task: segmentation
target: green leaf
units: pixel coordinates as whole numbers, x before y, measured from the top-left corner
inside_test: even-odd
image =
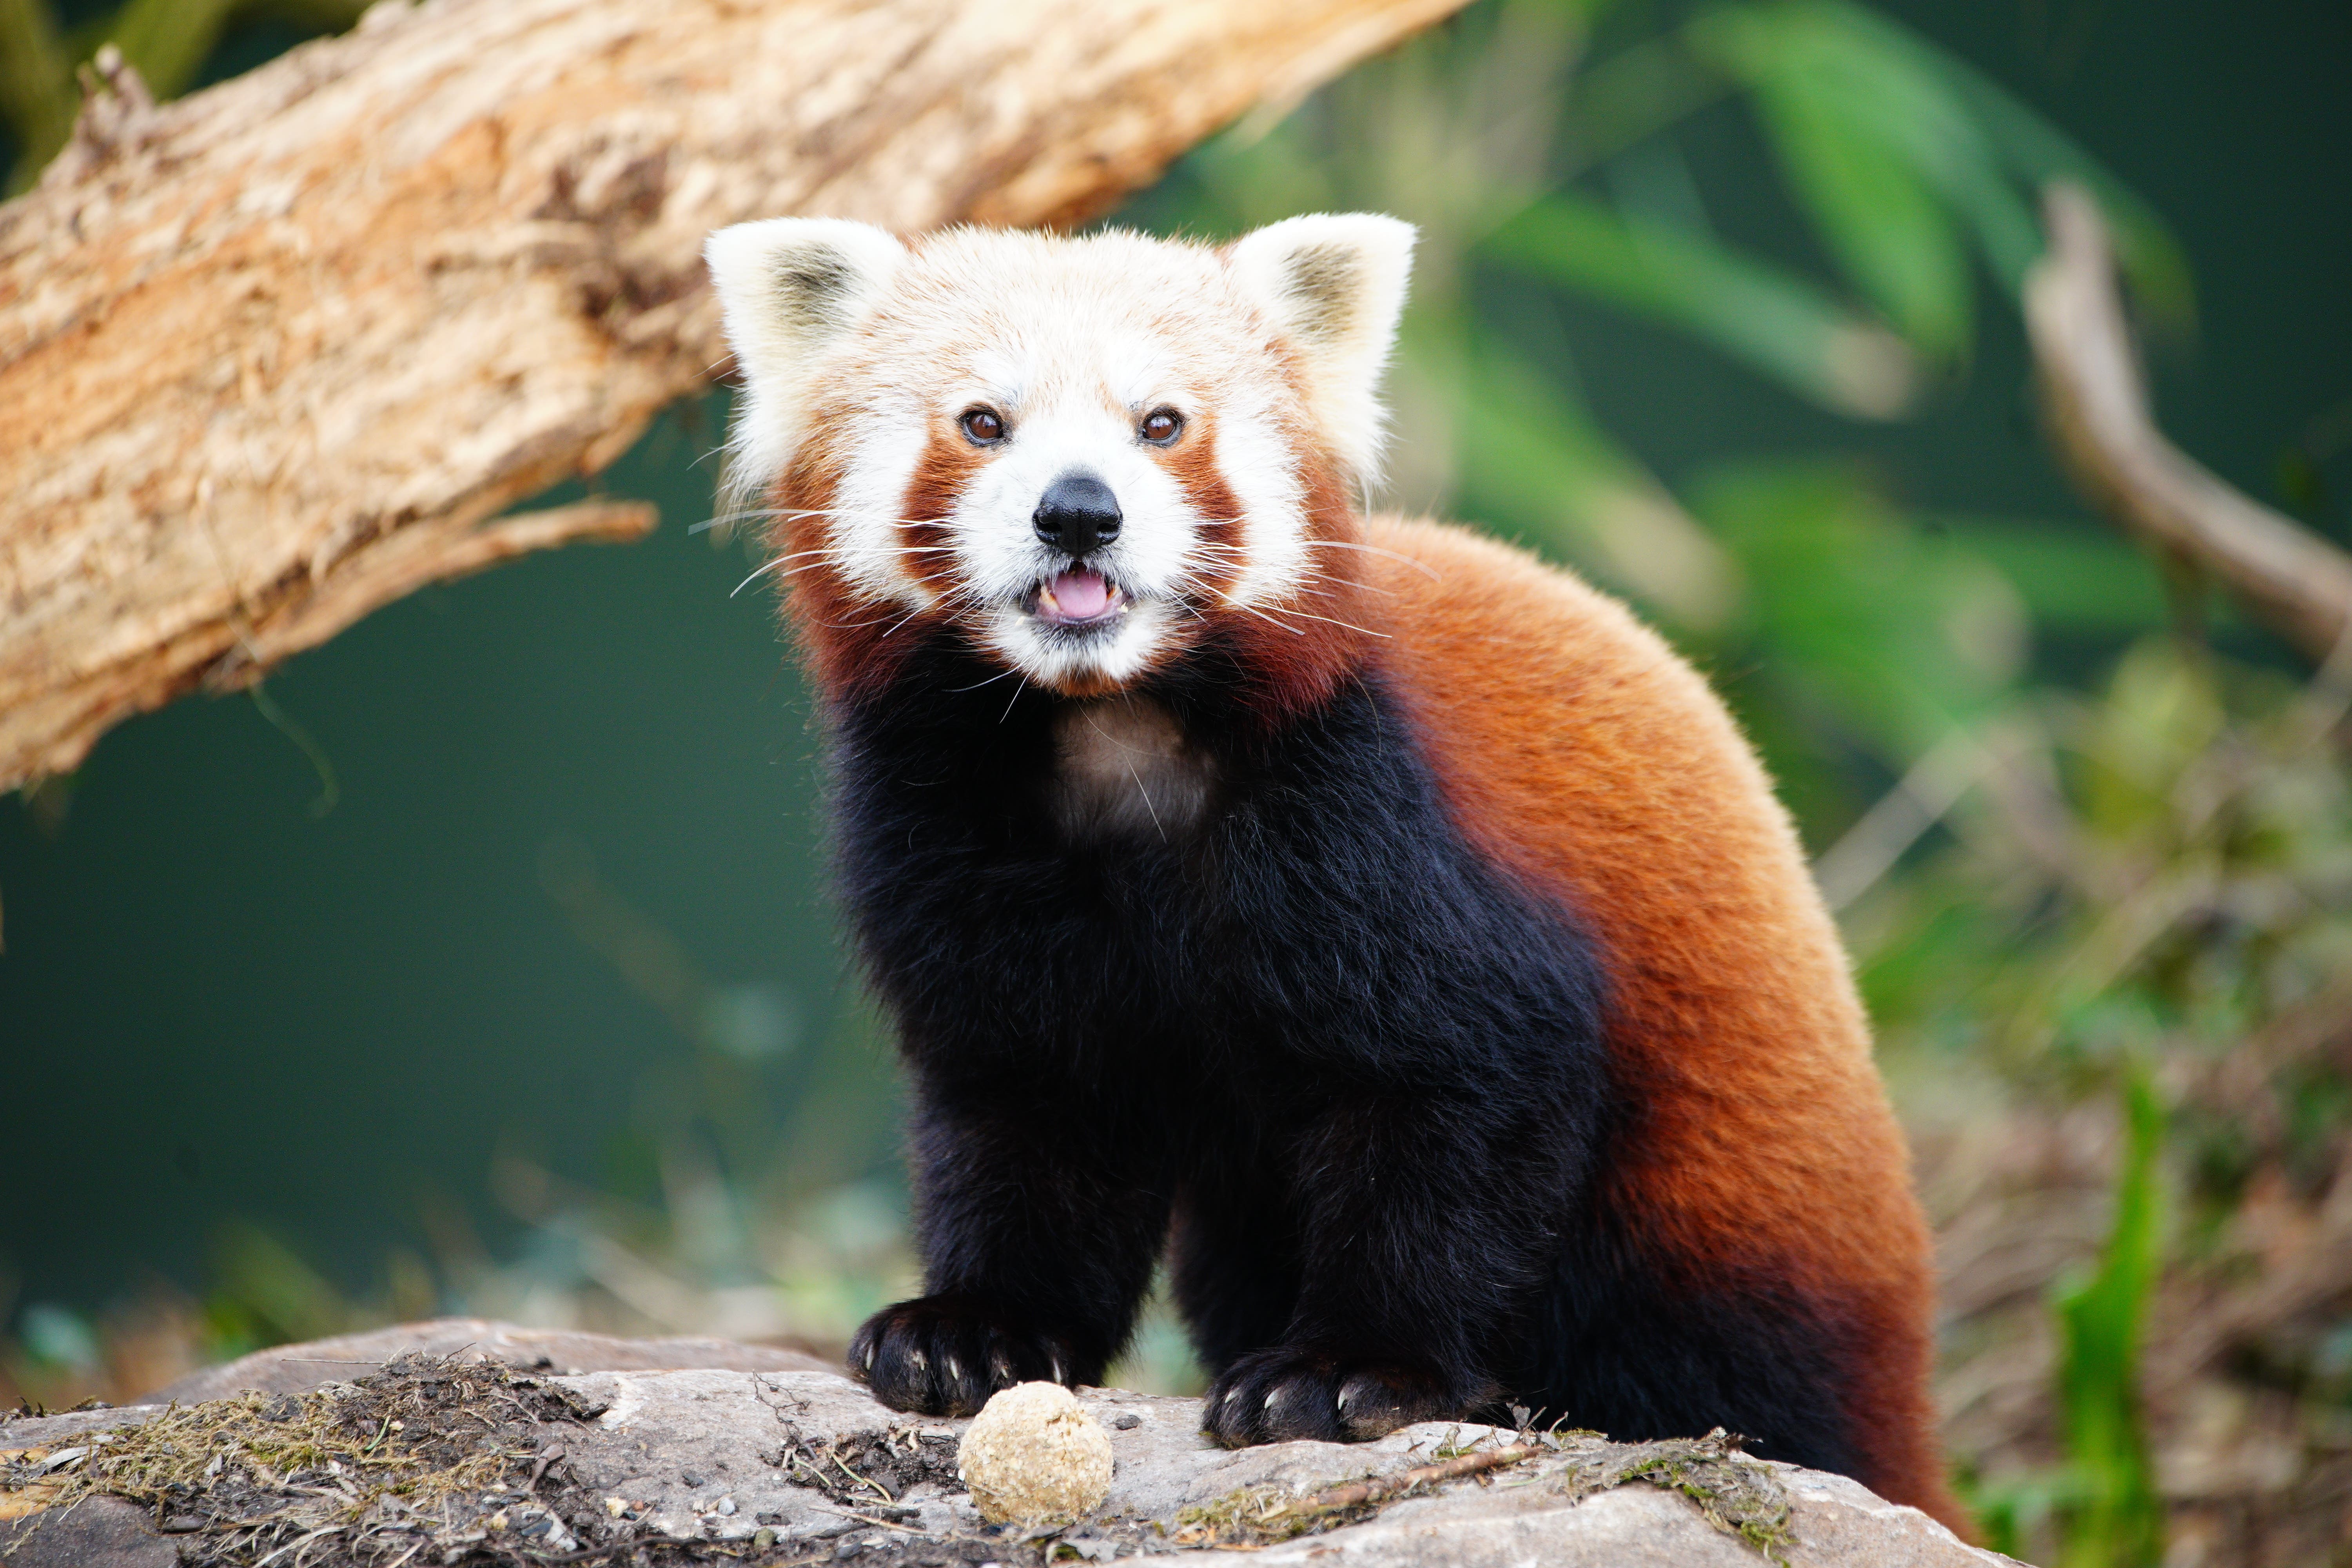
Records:
[[[159,100],[174,97],[190,84],[225,29],[237,0],[131,0],[120,10],[109,30],[110,37]]]
[[[69,55],[47,0],[0,0],[0,114],[18,145],[18,160],[7,184],[10,192],[22,188],[66,140],[79,102]]]
[[[2147,1449],[2138,1390],[2139,1353],[2145,1314],[2158,1267],[2157,1158],[2164,1126],[2163,1113],[2145,1081],[2135,1079],[2127,1088],[2128,1137],[2110,1235],[2097,1271],[2060,1289],[2054,1304],[2063,1339],[2058,1389],[2062,1424],[2079,1499],[2066,1531],[2065,1568],[2151,1568],[2162,1555],[2164,1516]]]
[[[1459,456],[1465,501],[1478,516],[1531,533],[1606,584],[1634,596],[1685,627],[1705,631],[1723,626],[1738,605],[1741,586],[1735,564],[1660,483],[1612,441],[1555,383],[1498,343],[1486,341],[1464,366]]]
[[[1749,590],[1740,657],[1762,660],[1759,678],[1795,709],[1816,716],[1892,767],[1904,769],[1955,729],[1973,724],[2005,696],[2018,668],[2022,613],[2013,591],[1987,563],[1948,542],[1927,538],[1848,466],[1823,462],[1757,462],[1727,466],[1706,476],[1693,492],[1694,510],[1738,563]]]
[[[1855,36],[1872,40],[1887,58],[1907,62],[1915,77],[1937,79],[1979,128],[2003,168],[2036,191],[2059,177],[2077,181],[2091,190],[2116,233],[2119,258],[2142,303],[2157,321],[2178,331],[2193,329],[2196,312],[2192,275],[2177,241],[2153,210],[2086,151],[2044,118],[1964,61],[1865,7],[1837,4],[1846,26]]]
[[[341,31],[355,24],[366,0],[129,0],[107,26],[107,34],[136,68],[158,100],[171,99],[190,89],[232,22],[259,18],[276,20],[305,33]]]
[[[1980,251],[1996,276],[2013,295],[2041,247],[2039,229],[2029,205],[2004,176],[1996,147],[1970,103],[1941,65],[1956,63],[1906,29],[1844,0],[1794,0],[1790,8],[1798,15],[1824,79],[1834,79],[1846,109],[1868,130],[1903,155],[1924,179],[1972,228]]]
[[[1792,184],[1810,207],[1823,236],[1850,277],[1921,351],[1939,359],[1956,357],[1968,349],[1973,328],[1973,306],[1965,254],[1956,226],[1942,205],[1902,159],[1818,93],[1793,86],[1766,96],[1766,115]]]
[[[2170,605],[2159,569],[2147,554],[2116,536],[2056,521],[1982,517],[1940,517],[1930,521],[1951,540],[1985,558],[2018,589],[2036,621],[2072,631],[2111,634],[2163,630],[2172,622]]]
[[[1927,138],[1913,134],[1912,115],[1946,119],[1933,100],[1890,100],[1869,60],[1850,47],[1850,36],[1816,5],[1787,4],[1724,8],[1691,23],[1693,43],[1754,90],[1760,117],[1792,185],[1847,275],[1922,352],[1939,358],[1956,357],[1968,347],[1972,329],[1972,295],[1965,247],[1948,199],[1949,170],[1922,166],[1918,154]]]
[[[2028,193],[2063,176],[2089,185],[2115,224],[2126,273],[2158,320],[2183,328],[2193,320],[2193,298],[2185,260],[2160,222],[2109,173],[2046,121],[1962,61],[1889,18],[1845,0],[1770,0],[1720,8],[1695,19],[1686,31],[1695,49],[1750,86],[1790,179],[1843,264],[1906,331],[1926,350],[1937,341],[1920,332],[1951,331],[1956,306],[1933,280],[1953,261],[1933,223],[1913,210],[1923,197],[1965,225],[1992,273],[2013,300],[2041,247],[2040,226]],[[1897,204],[1873,219],[1865,205],[1874,194]]]
[[[1616,155],[1670,125],[1724,98],[1733,85],[1723,73],[1695,55],[1682,37],[1668,34],[1633,44],[1587,68],[1576,79],[1560,119],[1570,174]]]
[[[1564,193],[1538,201],[1487,238],[1481,250],[1496,261],[1681,327],[1831,409],[1864,417],[1892,418],[1908,405],[1915,382],[1912,358],[1901,342],[1801,279],[1679,227],[1621,215],[1585,196]]]

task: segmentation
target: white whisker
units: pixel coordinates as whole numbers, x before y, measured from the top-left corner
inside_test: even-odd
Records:
[[[1306,636],[1305,628],[1291,626],[1276,620],[1270,615],[1225,596],[1224,603],[1230,607],[1252,615],[1293,635]]]
[[[1167,842],[1168,837],[1164,826],[1133,763],[1129,761],[1125,764],[1163,843]]]
[[[733,598],[752,583],[790,562],[814,556],[821,557],[828,552],[822,551],[808,551],[780,556],[757,567],[730,591],[729,597]],[[806,568],[800,568],[782,574],[789,577]]]
[[[1400,552],[1353,542],[1307,539],[1300,542],[1307,548],[1350,549],[1396,561],[1419,570],[1434,581],[1442,581],[1442,574],[1423,562]]]
[[[1330,617],[1319,616],[1291,606],[1285,605],[1282,613],[1325,623],[1367,636],[1389,639],[1390,634],[1375,631]]]

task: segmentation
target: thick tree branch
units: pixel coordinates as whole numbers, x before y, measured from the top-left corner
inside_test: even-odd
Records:
[[[73,766],[110,723],[200,684],[245,681],[401,592],[536,544],[628,531],[642,519],[576,511],[488,524],[505,507],[623,452],[663,405],[703,384],[724,356],[698,251],[713,226],[789,211],[855,216],[908,232],[950,222],[1075,223],[1156,175],[1175,154],[1258,102],[1285,100],[1454,8],[1460,0],[1206,0],[1138,8],[1066,0],[993,7],[924,0],[385,0],[350,36],[308,45],[246,77],[156,110],[137,103],[125,73],[33,192],[0,210],[0,785]]]
[[[2352,627],[2352,556],[2292,519],[2252,500],[2177,450],[2156,427],[2117,294],[2105,228],[2092,198],[2077,187],[2056,184],[2044,195],[2050,251],[2027,278],[2025,315],[2055,443],[2081,489],[2118,524],[2152,549],[2176,557],[2224,584],[2255,616],[2316,661],[2325,662]]]

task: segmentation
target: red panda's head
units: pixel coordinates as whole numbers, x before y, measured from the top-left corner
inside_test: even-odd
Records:
[[[707,252],[740,376],[723,506],[766,513],[821,679],[850,691],[886,679],[898,652],[945,624],[987,661],[1071,695],[1117,690],[1223,629],[1266,643],[1268,658],[1313,685],[1308,666],[1330,663],[1353,584],[1354,490],[1375,472],[1384,427],[1376,393],[1404,294],[1413,231],[1391,217],[1353,214],[1291,218],[1220,249],[1112,231],[1077,238],[959,228],[908,243],[847,220],[785,218],[740,225],[712,236]]]

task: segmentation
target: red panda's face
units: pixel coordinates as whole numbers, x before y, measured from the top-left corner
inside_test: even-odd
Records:
[[[1054,690],[1114,689],[1180,653],[1221,616],[1307,615],[1349,528],[1346,489],[1376,462],[1381,417],[1373,395],[1402,296],[1411,231],[1391,219],[1293,219],[1222,251],[1113,232],[1077,239],[976,230],[950,231],[907,248],[877,229],[832,220],[772,220],[714,236],[710,255],[744,385],[730,447],[730,494],[773,511],[793,570],[823,573],[856,614],[913,626],[950,623],[983,656]]]

